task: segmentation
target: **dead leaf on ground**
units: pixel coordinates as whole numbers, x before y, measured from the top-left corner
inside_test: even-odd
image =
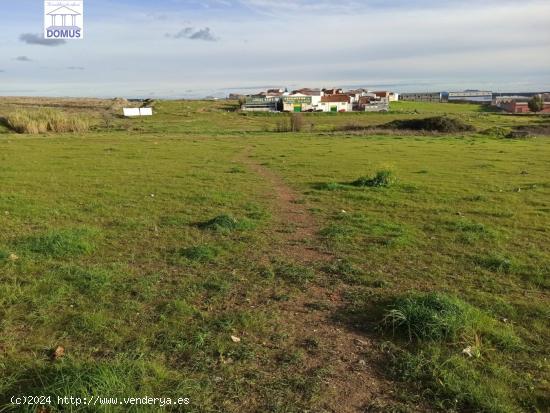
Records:
[[[235,343],[240,343],[241,341],[241,339],[240,338],[235,336],[231,336],[231,340]]]
[[[52,360],[55,361],[61,358],[65,355],[65,348],[62,346],[57,346],[53,351],[51,357]]]

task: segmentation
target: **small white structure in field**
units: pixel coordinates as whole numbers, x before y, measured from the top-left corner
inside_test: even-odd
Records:
[[[123,113],[125,117],[131,117],[140,116],[140,109],[138,108],[123,108]]]
[[[152,108],[123,108],[123,113],[125,117],[148,116],[152,116],[153,114]]]

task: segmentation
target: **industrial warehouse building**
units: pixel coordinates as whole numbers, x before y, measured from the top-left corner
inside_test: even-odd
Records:
[[[447,102],[467,102],[489,104],[492,102],[493,97],[493,93],[490,91],[466,91],[462,92],[448,92],[447,97]]]
[[[493,97],[493,92],[489,91],[467,90],[468,91],[454,92],[436,92],[414,93],[401,93],[399,96],[399,100],[406,101],[431,102],[442,102],[457,103],[461,102],[468,103],[476,103],[491,104]]]
[[[399,94],[399,100],[404,101],[430,102],[442,102],[442,92],[426,92],[424,93],[403,93]]]

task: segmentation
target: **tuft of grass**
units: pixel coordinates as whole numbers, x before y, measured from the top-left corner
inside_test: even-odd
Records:
[[[7,261],[9,257],[9,253],[6,251],[0,248],[0,263],[2,263]]]
[[[84,268],[79,266],[70,265],[66,266],[61,266],[55,270],[56,277],[58,277],[65,283],[74,287],[82,294],[98,294],[104,291],[108,288],[112,286],[113,276],[111,272],[104,268],[96,267]]]
[[[346,189],[346,186],[339,183],[333,182],[328,182],[326,183],[317,183],[313,185],[313,188],[317,190],[335,191],[337,190]]]
[[[444,294],[432,293],[414,294],[398,298],[385,313],[382,323],[396,333],[406,336],[409,340],[443,342],[453,342],[460,338],[470,342],[479,336],[486,336],[494,343],[504,348],[516,348],[520,345],[520,341],[510,328],[502,326],[489,316],[480,310],[461,300]]]
[[[81,116],[73,115],[69,115],[61,111],[47,108],[33,110],[35,111],[21,110],[17,110],[11,113],[6,116],[6,123],[10,129],[18,133],[35,134],[46,133],[50,132],[57,133],[73,132],[78,133],[85,132],[90,129],[90,124],[89,120]]]
[[[396,183],[396,178],[394,174],[391,170],[383,170],[377,171],[373,177],[361,177],[351,183],[352,186],[361,187],[389,187]]]
[[[243,230],[252,228],[253,226],[251,222],[245,219],[238,220],[230,215],[223,214],[215,217],[207,221],[198,224],[198,228],[205,229],[223,233],[228,233],[237,230]]]
[[[410,340],[415,338],[421,340],[445,340],[448,338],[453,339],[464,329],[467,321],[467,312],[464,305],[457,300],[441,294],[432,293],[404,297],[397,299],[386,313],[383,320],[384,324],[391,327],[394,332],[398,332],[406,334]]]
[[[206,245],[201,245],[185,248],[180,251],[180,255],[192,261],[202,262],[206,262],[214,260],[219,254],[219,249]]]
[[[91,253],[95,248],[94,239],[97,235],[97,231],[86,228],[53,230],[41,235],[33,236],[24,239],[20,244],[21,247],[31,252],[54,258],[59,258],[77,256]]]
[[[356,283],[360,283],[363,272],[360,268],[353,263],[347,259],[340,259],[335,261],[324,267],[324,270],[329,274],[333,275],[342,279],[343,281],[354,284]]]
[[[235,174],[246,173],[246,172],[242,167],[236,166],[237,167],[233,167],[228,170],[228,173]]]
[[[274,268],[274,272],[275,276],[283,279],[289,283],[302,286],[306,284],[315,278],[315,272],[310,268],[300,265],[296,264],[284,263],[277,263]]]
[[[495,231],[494,231],[484,224],[476,222],[463,218],[447,222],[447,226],[454,231],[458,233],[458,240],[465,244],[470,244],[481,239],[488,239],[497,237]]]
[[[140,391],[152,391],[154,387],[153,382],[147,383],[144,377],[151,374],[160,383],[166,382],[167,378],[155,371],[153,364],[140,361],[111,360],[107,362],[81,363],[68,357],[60,363],[43,363],[30,367],[19,374],[17,383],[9,386],[4,394],[23,394],[30,392],[51,397],[51,407],[56,411],[63,411],[67,407],[58,402],[58,398],[73,394],[85,394],[89,396],[122,398]],[[43,410],[35,406],[20,406],[17,411],[30,413]],[[0,395],[0,405],[5,406],[9,405],[8,397]],[[90,411],[82,406],[72,406],[71,411]],[[110,411],[123,411],[116,408]]]
[[[515,272],[518,268],[518,264],[512,259],[498,254],[491,254],[486,256],[476,256],[474,259],[475,264],[494,272],[511,273]]]
[[[503,413],[520,411],[507,386],[513,386],[514,377],[510,370],[496,363],[475,359],[468,359],[460,355],[455,354],[450,356],[435,346],[428,346],[422,351],[418,353],[411,353],[405,350],[389,346],[389,373],[397,380],[409,382],[413,388],[421,389],[425,396],[431,399],[442,411],[472,411],[490,413]],[[525,397],[525,389],[516,389],[516,396],[521,393]]]

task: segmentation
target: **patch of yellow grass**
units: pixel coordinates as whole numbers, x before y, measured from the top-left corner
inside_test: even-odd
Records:
[[[57,133],[70,132],[84,132],[89,130],[90,126],[89,120],[81,116],[75,115],[68,115],[61,111],[53,109],[39,109],[34,111],[24,110],[17,110],[8,115],[6,118],[7,125],[13,130],[18,133],[37,134],[51,132]]]

